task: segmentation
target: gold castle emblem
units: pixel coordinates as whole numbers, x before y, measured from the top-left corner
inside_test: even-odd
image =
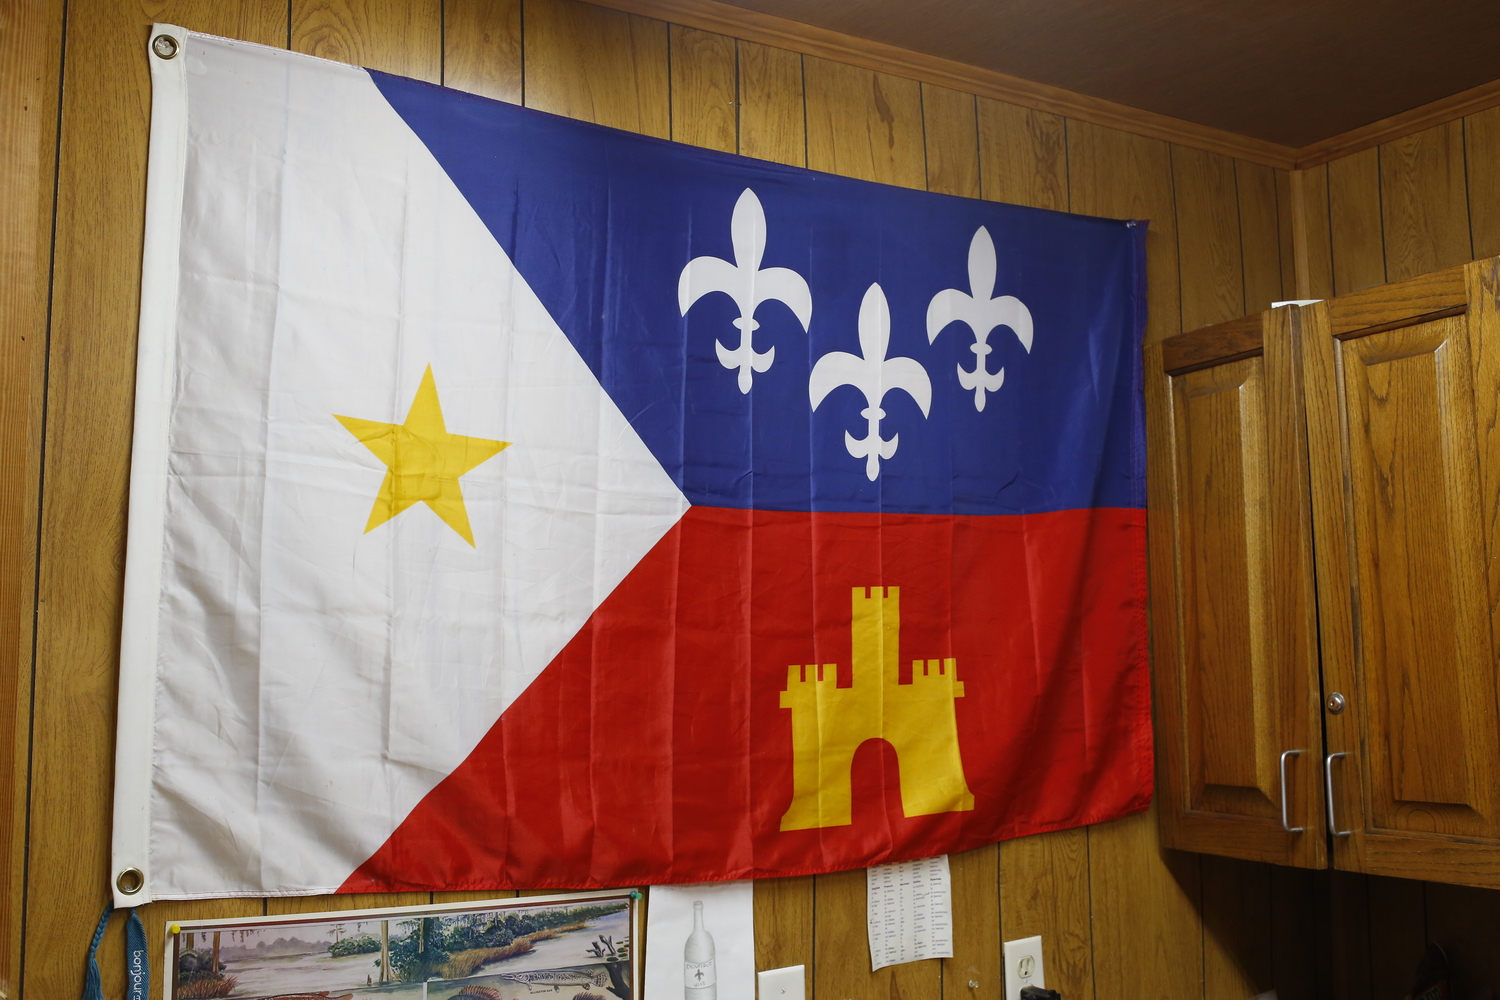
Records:
[[[954,699],[964,696],[964,684],[956,679],[956,659],[913,660],[911,684],[899,683],[900,588],[853,588],[852,590],[852,687],[838,688],[836,664],[790,665],[787,686],[780,694],[780,707],[792,710],[794,792],[791,805],[781,819],[780,830],[787,831],[851,824],[851,766],[856,750],[869,739],[885,739],[897,752],[904,815],[910,817],[973,809],[974,800],[964,777],[957,734]]]

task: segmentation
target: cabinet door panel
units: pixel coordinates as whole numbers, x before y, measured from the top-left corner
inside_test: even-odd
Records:
[[[1475,808],[1486,793],[1473,787],[1475,776],[1464,751],[1494,725],[1493,699],[1464,687],[1478,676],[1459,665],[1488,662],[1490,638],[1482,587],[1483,567],[1476,448],[1466,350],[1466,317],[1458,315],[1341,343],[1349,433],[1350,497],[1362,615],[1358,632],[1361,705],[1372,734],[1384,734],[1365,743],[1373,784],[1371,825],[1398,830],[1415,822],[1445,833],[1480,835],[1487,828]]]
[[[1266,624],[1267,576],[1263,555],[1268,535],[1265,468],[1265,398],[1262,358],[1257,357],[1186,374],[1173,380],[1178,496],[1177,520],[1183,609],[1183,665],[1191,779],[1189,808],[1266,817],[1279,814],[1279,799],[1272,793],[1270,760],[1280,752],[1269,745],[1268,701],[1274,697],[1275,678],[1268,675]]]
[[[1500,886],[1500,732],[1491,598],[1500,570],[1494,513],[1500,481],[1500,455],[1488,453],[1500,372],[1489,355],[1499,346],[1494,262],[1481,262],[1340,299],[1307,311],[1305,366],[1325,687],[1344,696],[1346,709],[1325,715],[1328,749],[1346,755],[1333,770],[1337,825],[1351,834],[1334,838],[1335,866],[1352,870]]]
[[[1305,455],[1297,360],[1288,309],[1169,338],[1147,352],[1152,575],[1152,630],[1163,842],[1171,847],[1314,868],[1325,863],[1317,766],[1321,759]],[[1305,831],[1288,834],[1282,824],[1281,753],[1288,749],[1302,752],[1288,760],[1287,808],[1290,824]]]

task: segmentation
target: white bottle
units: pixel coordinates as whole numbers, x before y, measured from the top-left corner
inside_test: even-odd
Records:
[[[715,947],[713,938],[704,926],[702,901],[693,901],[693,929],[686,941],[684,952],[684,970],[685,1000],[717,1000],[716,980]]]

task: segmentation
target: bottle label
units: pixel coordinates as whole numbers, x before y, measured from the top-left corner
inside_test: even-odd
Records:
[[[714,959],[706,962],[697,963],[689,961],[685,963],[684,969],[685,985],[689,991],[712,989],[716,984],[716,972]]]

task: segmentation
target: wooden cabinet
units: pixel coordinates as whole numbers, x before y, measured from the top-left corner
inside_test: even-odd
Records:
[[[1307,463],[1292,310],[1283,309],[1183,334],[1148,349],[1146,356],[1150,405],[1150,551],[1161,824],[1167,846],[1306,867],[1323,867],[1327,855],[1319,821],[1321,785],[1314,777],[1322,760]]]
[[[1147,352],[1153,639],[1163,840],[1170,846],[1248,859],[1500,887],[1500,391],[1500,260],[1478,262],[1305,307],[1284,309],[1171,338]],[[1286,787],[1276,764],[1291,749]]]
[[[1304,356],[1324,687],[1344,699],[1343,711],[1324,715],[1331,764],[1335,866],[1374,873],[1500,886],[1500,710],[1497,706],[1496,598],[1500,595],[1500,330],[1496,307],[1498,261],[1484,261],[1349,296],[1303,312]]]

